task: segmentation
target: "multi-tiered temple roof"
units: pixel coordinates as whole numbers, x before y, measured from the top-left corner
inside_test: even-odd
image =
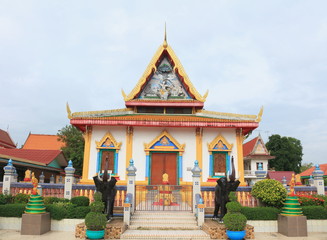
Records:
[[[182,65],[171,47],[167,45],[166,36],[164,41],[157,51],[140,79],[132,91],[128,95],[122,90],[126,108],[110,110],[98,111],[78,112],[72,113],[67,103],[67,108],[68,116],[71,120],[71,124],[77,127],[83,131],[90,125],[115,126],[136,126],[159,127],[198,127],[231,128],[242,128],[244,135],[257,128],[262,116],[263,109],[261,109],[258,115],[247,115],[226,113],[202,110],[208,93],[207,91],[203,96],[198,92],[189,79]]]

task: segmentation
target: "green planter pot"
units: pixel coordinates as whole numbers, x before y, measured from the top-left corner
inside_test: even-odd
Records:
[[[226,230],[226,233],[229,239],[232,240],[241,240],[245,237],[246,233],[246,231],[245,230],[241,231],[234,231]]]
[[[87,238],[92,239],[103,239],[105,234],[105,230],[88,230],[87,228],[86,233]]]

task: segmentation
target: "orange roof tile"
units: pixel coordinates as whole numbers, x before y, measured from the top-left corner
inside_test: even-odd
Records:
[[[301,173],[300,172],[300,176],[309,176],[313,174],[311,173],[315,170],[315,166],[314,166],[310,168]],[[327,175],[327,164],[321,164],[319,165],[320,169],[324,172],[324,175]]]
[[[51,163],[58,155],[62,154],[63,153],[59,150],[42,150],[22,149],[0,149],[0,157],[5,158],[11,158],[21,160],[25,160],[39,163],[44,164],[46,165]]]
[[[254,149],[256,143],[258,139],[258,137],[255,138],[248,142],[243,144],[243,155],[244,157],[249,155]]]
[[[62,142],[58,140],[58,136],[56,135],[33,134],[29,134],[28,138],[26,139],[25,143],[22,148],[25,149],[32,149],[55,150],[59,150],[66,145]]]
[[[12,140],[8,132],[4,131],[5,130],[0,129],[0,148],[16,148],[16,146]]]

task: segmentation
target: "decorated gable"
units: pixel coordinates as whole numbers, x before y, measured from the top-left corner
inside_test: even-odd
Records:
[[[167,131],[164,131],[152,141],[148,144],[144,144],[146,152],[147,151],[167,151],[165,150],[174,151],[184,151],[184,145],[178,143]]]
[[[126,106],[145,106],[141,104],[145,102],[149,103],[152,100],[159,101],[163,101],[172,100],[184,103],[188,100],[192,102],[193,101],[196,107],[203,107],[203,104],[207,96],[208,92],[202,96],[197,91],[189,79],[182,65],[172,49],[167,43],[165,38],[164,43],[160,46],[145,71],[143,75],[129,95],[126,95],[124,91],[122,91]]]
[[[164,136],[161,138],[151,146],[151,149],[156,149],[160,148],[161,149],[165,148],[174,149],[178,149],[178,148],[168,137]]]
[[[257,142],[257,144],[254,151],[254,154],[262,155],[263,154],[268,154],[268,153],[261,139],[260,138]]]
[[[174,71],[173,68],[166,57],[160,62],[159,66],[150,79],[146,84],[144,89],[141,93],[139,97],[141,99],[148,99],[146,98],[155,99],[160,99],[164,100],[171,99],[191,99],[190,95],[186,91],[183,85],[178,76]]]

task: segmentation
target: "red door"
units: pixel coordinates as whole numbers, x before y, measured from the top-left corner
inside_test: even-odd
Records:
[[[162,175],[167,172],[169,179],[169,184],[172,185],[177,185],[177,154],[175,153],[152,153],[151,170],[151,177],[150,184],[153,185],[162,185]]]
[[[214,153],[214,167],[213,170],[214,168],[213,176],[216,173],[226,173],[226,154],[224,153]]]
[[[112,174],[114,171],[114,151],[102,151],[101,168],[101,172],[105,169],[105,165],[107,161],[108,163],[108,170],[112,170]]]

